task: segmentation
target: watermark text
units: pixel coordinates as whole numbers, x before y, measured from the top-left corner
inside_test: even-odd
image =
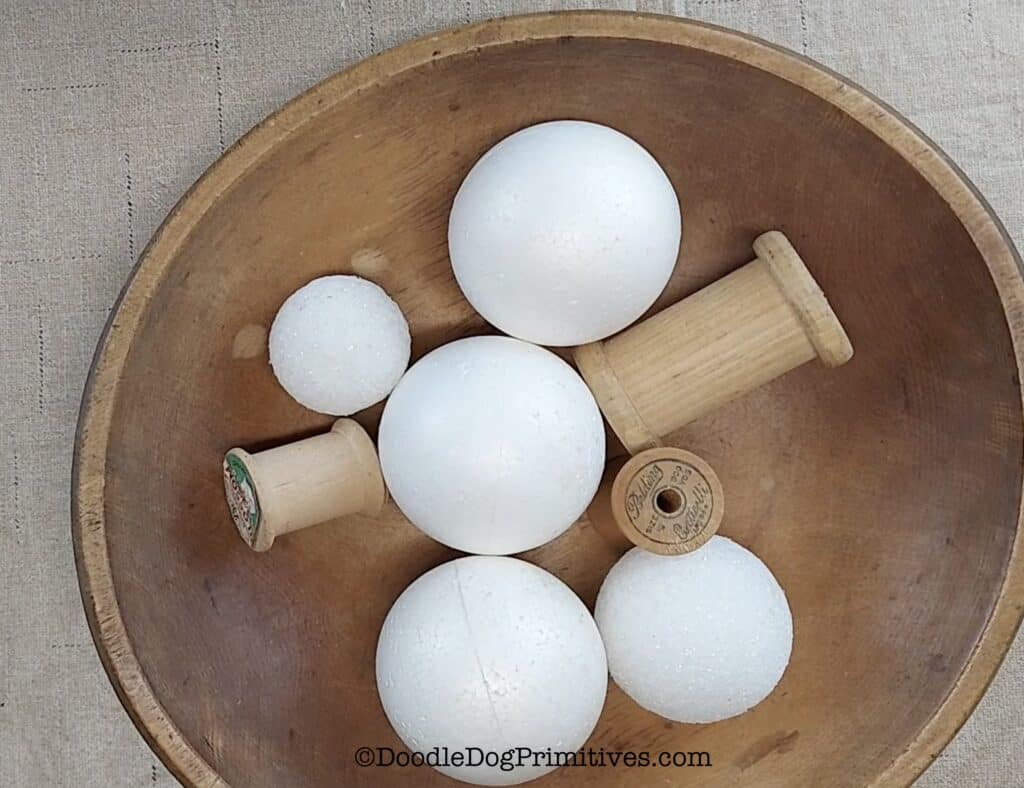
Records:
[[[632,768],[660,767],[666,768],[712,767],[711,753],[704,751],[623,751],[589,748],[566,752],[549,749],[537,750],[527,747],[518,747],[497,751],[472,746],[459,748],[435,747],[423,752],[397,749],[387,746],[362,746],[354,752],[354,761],[359,767],[387,768],[430,767],[435,768],[488,767],[507,772],[523,767],[542,768],[570,767],[611,768],[619,767]]]

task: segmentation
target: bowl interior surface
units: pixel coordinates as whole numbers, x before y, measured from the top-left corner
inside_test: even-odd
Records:
[[[1022,414],[1017,368],[1005,312],[985,260],[946,200],[894,148],[832,104],[769,72],[703,49],[655,41],[586,36],[530,39],[451,52],[369,79],[359,91],[313,93],[303,99],[312,117],[288,130],[200,213],[145,298],[117,383],[105,456],[104,526],[111,580],[135,656],[154,696],[198,755],[231,786],[439,785],[450,782],[429,768],[359,769],[352,758],[360,745],[402,748],[380,708],[373,679],[376,636],[390,604],[414,577],[456,554],[415,530],[390,503],[380,521],[352,518],[282,538],[265,555],[250,552],[234,531],[224,500],[219,462],[228,447],[262,448],[327,428],[331,420],[300,408],[274,381],[262,339],[284,297],[313,277],[350,272],[376,281],[400,303],[414,335],[414,358],[455,337],[490,331],[461,296],[447,260],[446,225],[451,199],[475,159],[506,134],[538,121],[571,117],[608,124],[639,140],[666,169],[680,197],[685,229],[676,275],[652,312],[666,306],[752,259],[751,241],[762,231],[781,228],[798,248],[848,330],[857,354],[836,371],[811,363],[685,428],[670,441],[705,457],[721,476],[728,507],[721,531],[761,556],[787,592],[796,623],[792,662],[776,692],[749,714],[710,726],[675,725],[642,710],[611,684],[605,711],[589,745],[609,749],[708,751],[711,769],[561,769],[543,780],[548,786],[646,784],[859,785],[873,780],[905,749],[947,696],[978,641],[999,595],[1016,529],[1021,494]],[[524,556],[564,579],[590,606],[615,555],[583,519],[561,538]],[[358,416],[372,431],[380,407]]]

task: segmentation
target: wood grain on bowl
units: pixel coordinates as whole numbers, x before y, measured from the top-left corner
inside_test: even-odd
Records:
[[[580,118],[610,125],[634,137],[660,161],[679,194],[685,222],[679,266],[656,311],[749,262],[752,240],[768,228],[786,232],[828,297],[857,351],[851,362],[834,370],[810,363],[688,425],[667,440],[702,455],[719,474],[729,503],[720,531],[760,555],[787,591],[796,624],[793,659],[777,691],[749,714],[710,726],[673,725],[641,710],[613,686],[591,745],[608,749],[708,751],[715,765],[699,769],[562,769],[543,779],[550,786],[648,784],[757,785],[906,785],[928,764],[968,715],[992,676],[1020,621],[1024,587],[1019,528],[1022,481],[1022,284],[1018,258],[993,214],[958,169],[888,107],[810,61],[741,35],[689,22],[630,14],[571,13],[497,20],[411,42],[332,77],[291,103],[236,144],[185,196],[151,242],[108,325],[85,394],[76,452],[73,521],[81,588],[98,650],[124,705],[157,753],[184,783],[197,786],[441,785],[448,781],[429,769],[364,769],[352,762],[358,746],[400,746],[378,704],[373,671],[376,637],[388,607],[411,580],[453,554],[412,528],[390,504],[378,521],[361,517],[296,533],[259,555],[239,541],[225,502],[218,467],[228,447],[258,449],[326,430],[331,420],[302,409],[278,386],[262,354],[238,353],[238,337],[249,325],[268,326],[283,298],[316,275],[351,272],[370,277],[393,295],[409,319],[415,357],[448,340],[487,329],[459,293],[446,256],[446,218],[455,189],[478,156],[504,135],[541,119]],[[615,554],[584,520],[563,537],[526,555],[564,579],[590,604]],[[373,432],[380,407],[357,417]]]

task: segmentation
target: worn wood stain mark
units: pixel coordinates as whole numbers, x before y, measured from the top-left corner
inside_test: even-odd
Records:
[[[216,612],[218,609],[213,590],[212,584],[209,578],[204,578],[203,583],[203,587],[213,608]]]
[[[376,278],[384,274],[389,266],[389,259],[383,251],[377,248],[369,247],[357,250],[352,256],[350,262],[352,273],[380,284]]]
[[[232,356],[236,359],[250,359],[261,355],[266,350],[268,331],[263,325],[255,324],[247,324],[240,329],[235,336],[232,347]]]
[[[760,739],[742,753],[734,762],[739,769],[746,770],[772,753],[784,754],[792,750],[795,745],[799,735],[798,731],[794,730],[789,732],[778,731]]]
[[[928,670],[934,672],[945,672],[949,667],[949,660],[943,653],[933,653],[929,655],[926,663]]]

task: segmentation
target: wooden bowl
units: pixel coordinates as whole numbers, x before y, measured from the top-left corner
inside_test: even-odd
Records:
[[[515,129],[547,119],[582,118],[612,125],[637,139],[662,162],[681,196],[685,228],[678,270],[656,308],[664,307],[751,259],[751,241],[761,230],[783,229],[803,255],[849,331],[857,356],[838,371],[809,364],[688,427],[673,440],[710,460],[729,497],[723,532],[760,554],[788,592],[797,631],[792,662],[776,692],[749,714],[714,725],[671,724],[638,708],[613,685],[590,746],[614,750],[707,751],[714,766],[700,769],[568,768],[543,779],[550,786],[673,784],[784,786],[906,785],[929,763],[966,718],[998,666],[1020,620],[1024,594],[1019,521],[1022,485],[1021,341],[1024,297],[1018,259],[998,221],[963,175],[918,132],[877,100],[804,58],[732,32],[680,20],[625,14],[570,13],[493,21],[414,41],[325,80],[254,130],[212,167],[173,211],[142,257],[100,344],[85,397],[76,454],[74,530],[81,586],[97,647],[122,701],[162,761],[186,784],[208,786],[442,785],[449,781],[428,768],[359,769],[352,759],[358,746],[400,746],[377,702],[373,657],[379,628],[391,603],[411,580],[453,554],[409,525],[391,506],[380,521],[355,519],[294,534],[265,554],[252,553],[235,534],[221,489],[220,460],[228,446],[260,447],[326,428],[331,420],[300,408],[276,383],[265,358],[264,333],[285,296],[314,276],[348,271],[376,280],[394,296],[410,320],[416,354],[487,327],[460,295],[446,256],[446,220],[455,190],[478,155]],[[615,555],[584,520],[561,538],[526,556],[566,580],[589,605]],[[379,408],[359,418],[373,429]]]

